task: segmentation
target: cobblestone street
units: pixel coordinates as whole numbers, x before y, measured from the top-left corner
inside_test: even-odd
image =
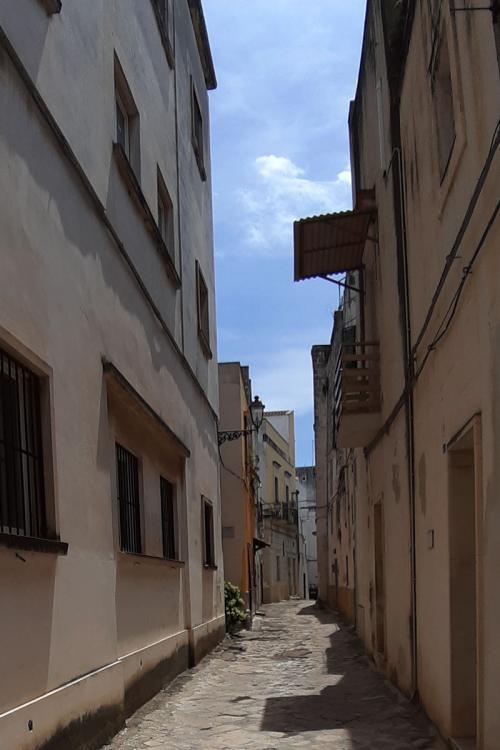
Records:
[[[182,676],[134,715],[106,750],[144,750],[148,748],[163,750],[283,750],[295,748],[330,748],[334,750],[434,750],[443,746],[435,739],[433,730],[422,713],[387,685],[379,674],[371,668],[351,630],[337,625],[331,615],[318,611],[309,602],[292,602],[264,606],[264,616],[256,618],[254,630],[220,647],[197,668]]]

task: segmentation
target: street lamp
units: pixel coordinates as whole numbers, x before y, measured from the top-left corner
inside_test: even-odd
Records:
[[[251,434],[254,431],[258,432],[263,422],[265,407],[258,396],[255,396],[249,408],[250,416],[253,428],[233,431],[218,431],[218,442],[219,446],[226,442],[238,439],[245,435]]]

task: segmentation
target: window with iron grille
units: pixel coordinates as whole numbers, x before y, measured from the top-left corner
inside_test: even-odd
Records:
[[[126,552],[141,553],[142,549],[141,540],[140,507],[139,482],[139,463],[137,457],[120,445],[116,443],[117,478],[119,511],[120,517],[120,539],[121,549]]]
[[[175,489],[173,485],[163,477],[160,477],[161,508],[162,524],[163,556],[168,559],[177,559],[176,530],[175,495]]]
[[[40,404],[40,380],[36,375],[0,348],[0,532],[10,534],[40,538],[45,538],[47,534],[44,488],[42,438]]]
[[[215,566],[214,543],[213,506],[206,498],[203,498],[203,522],[204,544],[204,565]]]

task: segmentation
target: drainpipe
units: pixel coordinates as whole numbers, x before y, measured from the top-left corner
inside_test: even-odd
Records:
[[[392,140],[395,145],[388,170],[384,176],[388,180],[388,172],[392,171],[398,266],[398,285],[402,331],[405,380],[405,429],[407,460],[407,467],[410,513],[410,561],[411,583],[411,614],[410,626],[411,630],[412,682],[411,699],[418,698],[418,656],[416,550],[415,453],[414,420],[414,404],[412,384],[414,375],[414,362],[412,354],[412,341],[410,311],[406,223],[405,218],[405,197],[399,114],[399,97],[391,102]]]

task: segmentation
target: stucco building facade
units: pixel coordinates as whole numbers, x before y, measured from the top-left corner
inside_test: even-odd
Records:
[[[303,552],[303,541],[299,536],[297,498],[295,468],[295,448],[294,415],[292,411],[265,412],[263,424],[258,434],[259,475],[260,481],[259,495],[262,506],[264,525],[264,539],[267,545],[263,551],[262,572],[262,599],[264,603],[276,602],[287,599],[291,596],[303,596],[303,578],[305,566],[305,560]]]
[[[475,5],[427,1],[395,3],[368,2],[358,87],[349,115],[354,210],[296,223],[296,279],[344,274],[344,302],[336,316],[332,343],[314,349],[318,507],[324,498],[328,512],[318,516],[318,551],[321,597],[328,602],[332,571],[330,558],[337,539],[329,540],[328,519],[343,496],[353,525],[347,544],[354,557],[353,619],[366,647],[380,667],[409,695],[417,695],[443,735],[458,747],[492,750],[499,744],[500,640],[497,627],[500,603],[494,572],[499,570],[497,481],[498,429],[497,403],[500,311],[498,303],[500,87],[498,3],[479,9]]]
[[[238,362],[219,363],[220,423],[221,434],[228,430],[230,439],[220,444],[221,480],[222,535],[225,580],[239,587],[250,619],[262,602],[262,584],[261,577],[263,548],[265,548],[262,504],[259,498],[259,476],[257,434],[251,420],[250,407],[252,400],[252,391],[249,369]],[[236,437],[233,433],[247,433]]]
[[[77,2],[66,0],[0,1],[0,84],[1,238],[0,311],[0,561],[2,668],[0,695],[0,745],[6,748],[95,747],[122,725],[124,717],[178,673],[201,658],[225,633],[217,439],[218,383],[216,353],[208,92],[216,83],[201,6],[196,0],[173,2]]]
[[[317,558],[317,535],[316,514],[317,510],[316,503],[315,467],[311,466],[305,467],[297,467],[296,472],[298,494],[299,530],[304,539],[307,574],[307,591],[316,596],[318,583]]]

